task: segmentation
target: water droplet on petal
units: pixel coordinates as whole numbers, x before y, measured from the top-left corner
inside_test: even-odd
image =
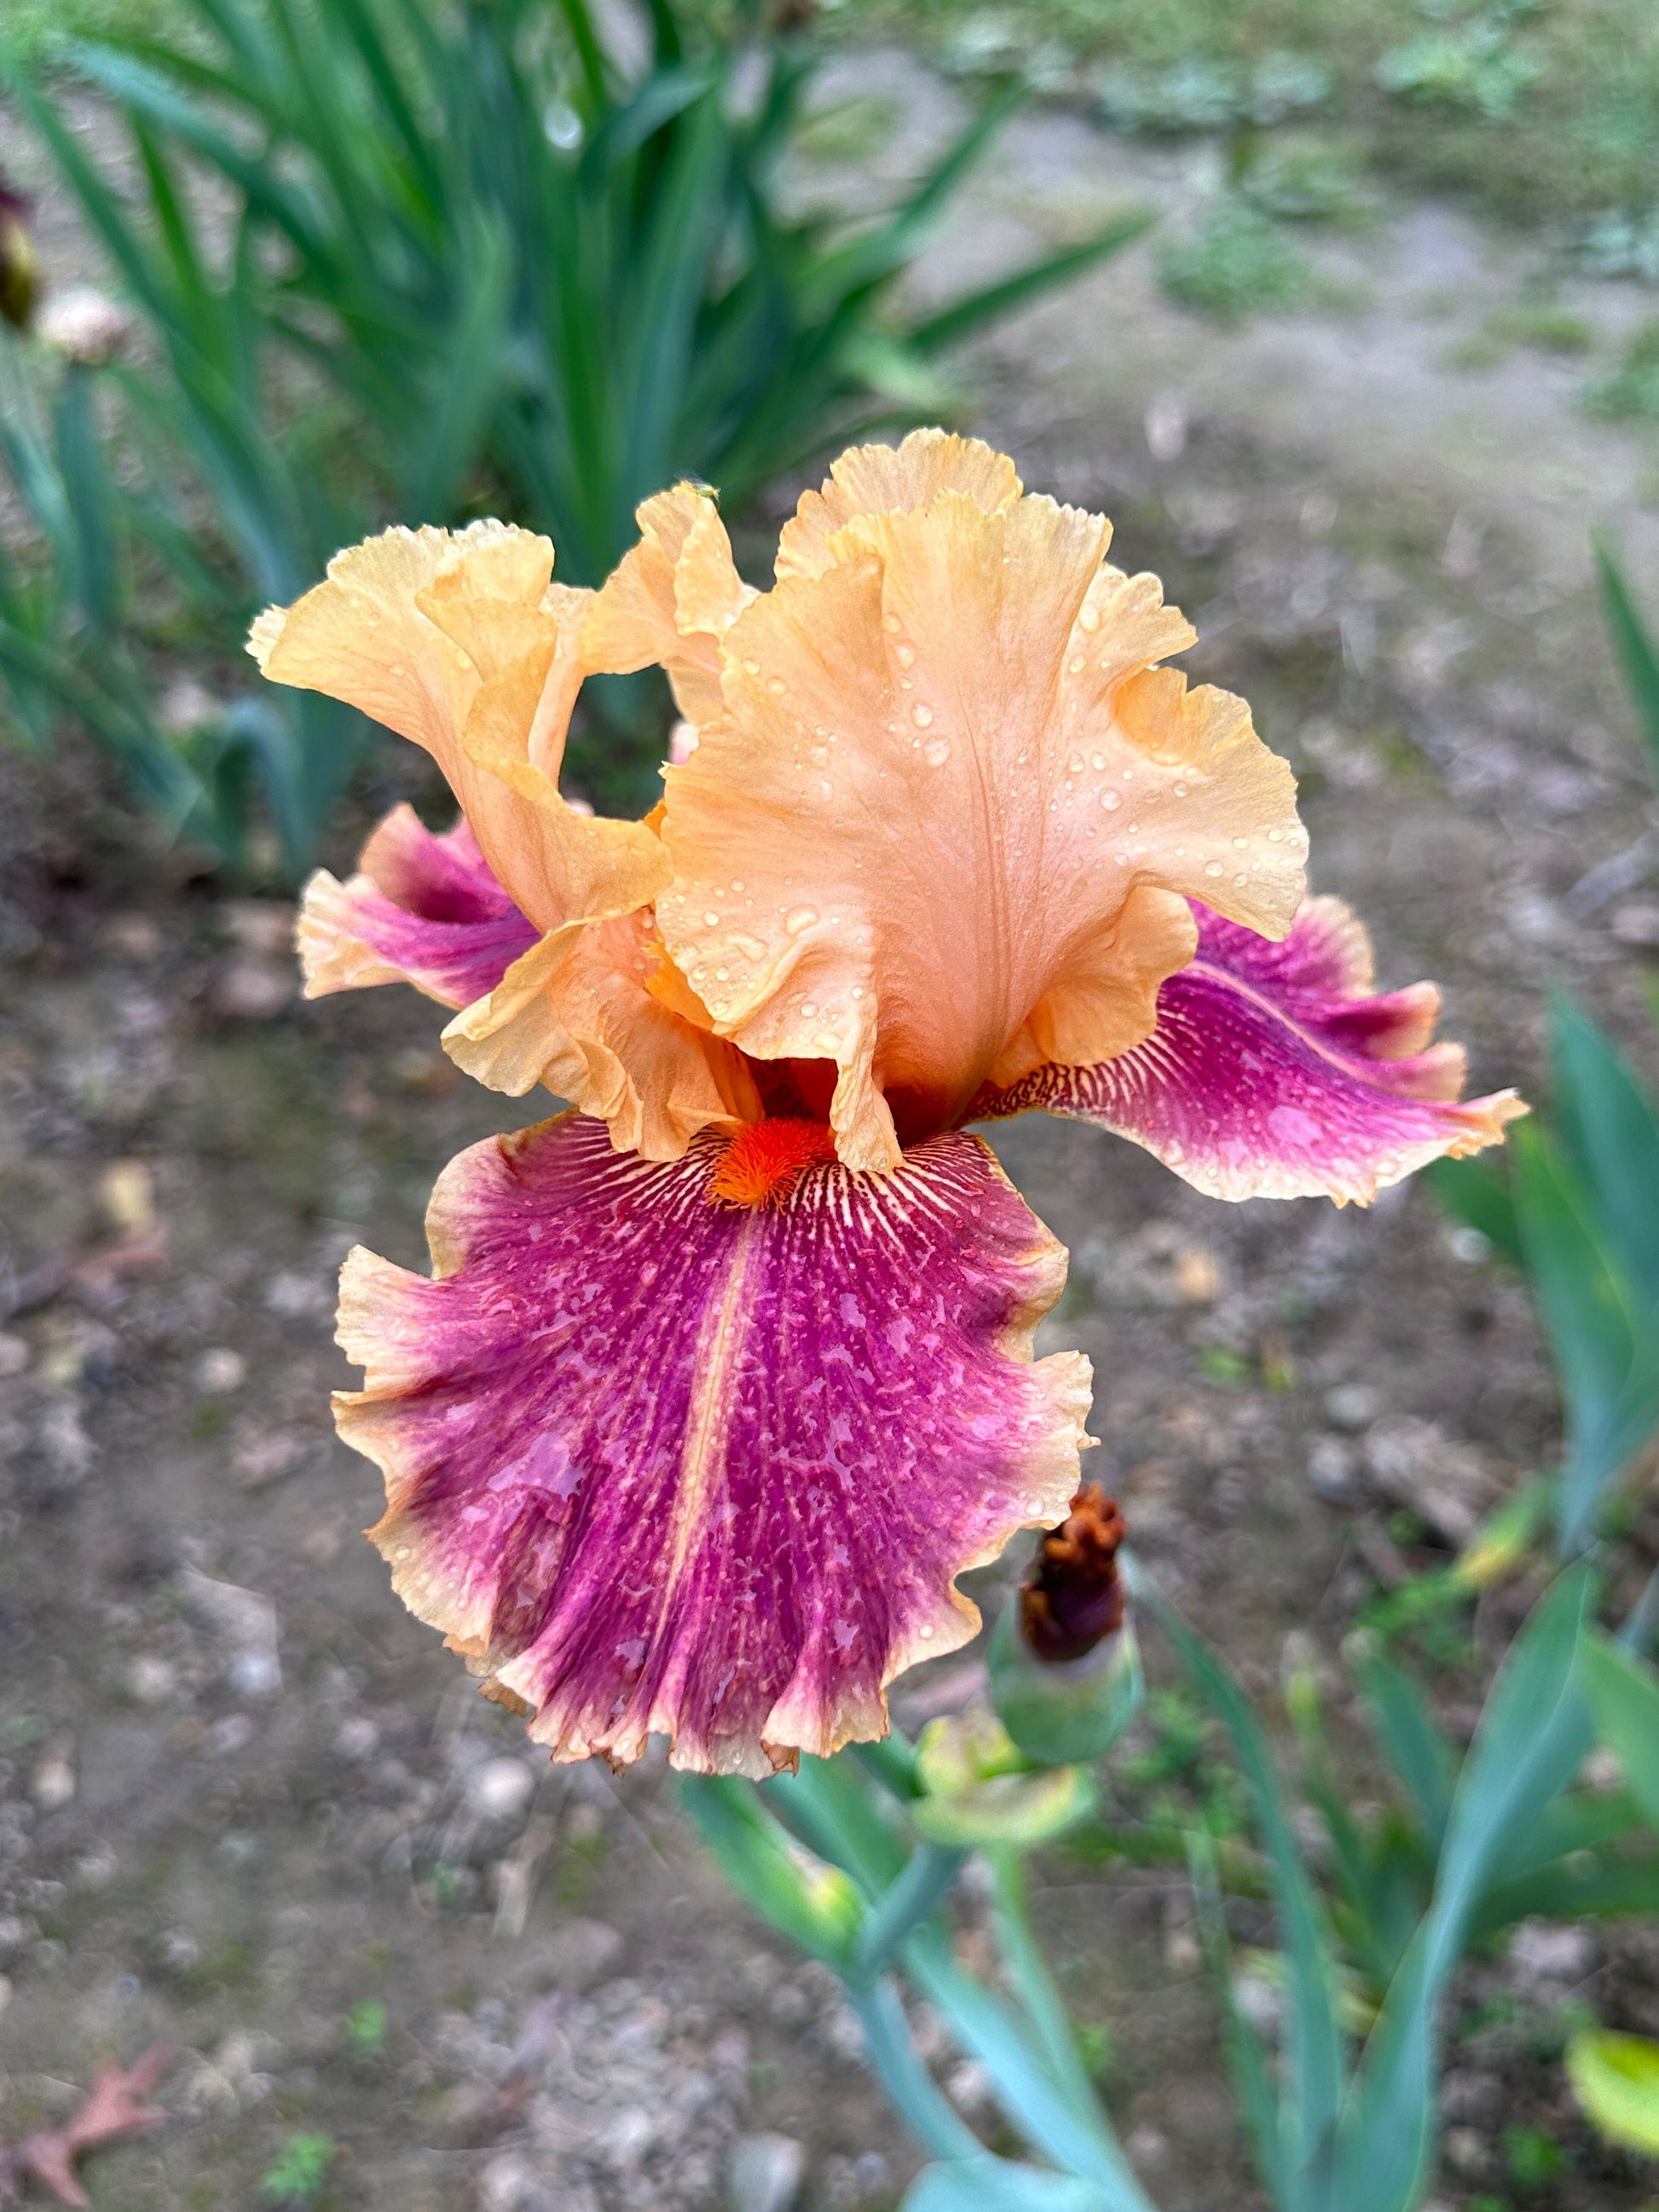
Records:
[[[908,669],[913,666],[916,659],[915,648],[908,642],[901,641],[895,647],[895,657],[901,667]]]
[[[1224,872],[1219,861],[1212,861],[1206,865],[1205,872],[1206,876],[1212,878],[1219,878]]]
[[[811,906],[804,905],[792,909],[785,918],[784,926],[787,933],[792,936],[798,936],[814,924],[818,919],[817,910]]]
[[[1091,604],[1086,604],[1079,610],[1079,624],[1085,631],[1092,633],[1099,628],[1101,619],[1098,609]]]
[[[717,927],[720,919],[719,913],[712,908],[704,912],[703,919],[705,926],[711,928]]]
[[[927,728],[933,724],[934,718],[933,711],[930,706],[919,702],[912,709],[912,719],[919,728]]]
[[[1121,805],[1121,796],[1115,790],[1107,789],[1101,793],[1101,805],[1103,809],[1109,811],[1116,811]]]
[[[942,738],[936,738],[930,741],[923,749],[923,757],[927,764],[935,768],[943,766],[949,760],[951,749],[948,743]]]

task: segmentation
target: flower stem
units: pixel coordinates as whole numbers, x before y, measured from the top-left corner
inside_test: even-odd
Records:
[[[920,1794],[921,1786],[917,1778],[915,1753],[912,1744],[895,1729],[887,1738],[854,1744],[851,1748],[860,1765],[896,1798],[906,1802]]]
[[[919,2142],[934,2156],[952,2161],[983,2156],[983,2146],[943,2095],[922,2063],[890,1978],[860,1985],[848,1984],[848,1996],[863,2030],[870,2069]]]
[[[854,1970],[871,1978],[879,1973],[892,1954],[918,1926],[929,1918],[951,1887],[968,1854],[963,1850],[923,1843],[917,1847],[902,1871],[870,1909],[859,1936],[854,1952]]]
[[[988,1855],[994,1885],[999,1937],[1013,1987],[1036,2031],[1043,2054],[1059,2082],[1071,2098],[1086,2109],[1098,2104],[1094,2086],[1081,2060],[1069,2015],[1036,1937],[1030,1917],[1028,1873],[1022,1855],[1006,1850]]]

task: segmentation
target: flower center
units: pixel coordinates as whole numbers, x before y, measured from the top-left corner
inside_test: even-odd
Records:
[[[769,1118],[745,1127],[730,1143],[715,1166],[707,1189],[711,1200],[753,1209],[784,1201],[807,1166],[836,1158],[834,1133],[827,1123],[798,1119]]]

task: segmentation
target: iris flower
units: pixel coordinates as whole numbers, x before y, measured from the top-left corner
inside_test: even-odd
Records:
[[[933,430],[846,453],[784,527],[769,590],[741,580],[713,496],[684,483],[640,508],[641,542],[597,594],[556,584],[547,540],[497,523],[391,532],[337,556],[324,584],[256,623],[251,647],[267,677],[346,700],[433,755],[462,810],[442,836],[400,807],[374,834],[349,882],[319,873],[307,889],[299,934],[310,994],[404,979],[454,1012],[442,1042],[464,1070],[514,1097],[544,1086],[571,1110],[463,1152],[441,1176],[429,1210],[430,1279],[356,1249],[343,1270],[339,1338],[366,1386],[336,1401],[340,1433],[384,1471],[387,1510],[373,1531],[399,1593],[559,1759],[634,1759],[658,1734],[682,1768],[758,1776],[886,1729],[885,1686],[903,1668],[962,1644],[979,1623],[955,1578],[998,1554],[1015,1528],[1061,1522],[1078,1484],[1091,1373],[1079,1352],[1032,1358],[1034,1329],[1062,1289],[1066,1257],[967,1125],[1036,1109],[1100,1123],[1218,1198],[1322,1194],[1360,1203],[1430,1159],[1492,1144],[1521,1105],[1508,1093],[1462,1104],[1462,1053],[1431,1039],[1438,1000],[1431,985],[1374,996],[1365,933],[1340,902],[1307,896],[1291,771],[1258,739],[1243,702],[1164,665],[1195,638],[1152,576],[1113,568],[1104,519],[1024,492],[1008,459]],[[586,675],[662,666],[686,722],[660,805],[641,822],[595,818],[557,788],[568,720]]]

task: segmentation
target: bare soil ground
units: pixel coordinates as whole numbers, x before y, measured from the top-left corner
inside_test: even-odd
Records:
[[[175,2041],[168,2128],[88,2167],[97,2204],[242,2208],[293,2132],[336,2137],[335,2212],[603,2212],[719,2203],[735,2142],[772,2132],[805,2146],[805,2206],[891,2205],[914,2167],[829,1984],[769,1941],[697,1855],[661,1773],[547,1769],[387,1593],[381,1563],[356,1534],[377,1511],[374,1472],[332,1441],[325,1394],[349,1378],[331,1341],[333,1270],[352,1242],[422,1265],[421,1213],[435,1173],[461,1145],[532,1114],[462,1082],[437,1048],[434,1010],[400,992],[300,1006],[280,907],[195,883],[128,813],[97,763],[70,748],[49,771],[1,763],[0,1205],[15,1310],[0,1341],[0,2121],[8,2136],[65,2110],[99,2056]],[[1221,341],[1164,306],[1133,267],[1037,315],[983,362],[983,428],[1016,453],[1029,483],[1115,514],[1121,562],[1158,568],[1204,633],[1194,672],[1243,691],[1302,775],[1317,887],[1348,896],[1372,923],[1385,985],[1437,975],[1479,1086],[1538,1082],[1543,986],[1564,981],[1656,1067],[1640,982],[1659,925],[1646,834],[1653,802],[1589,605],[1583,532],[1624,462],[1619,507],[1640,470],[1629,438],[1577,422],[1564,392],[1504,370],[1480,403],[1420,347],[1394,379],[1353,369],[1351,312]],[[1035,1119],[994,1133],[1021,1188],[1075,1254],[1072,1287],[1046,1333],[1094,1358],[1099,1461],[1121,1491],[1139,1549],[1267,1699],[1295,1636],[1329,1661],[1364,1604],[1403,1569],[1443,1558],[1469,1516],[1550,1456],[1557,1410],[1524,1291],[1412,1188],[1359,1215],[1317,1204],[1212,1206],[1128,1146]],[[1252,2202],[1181,1881],[1054,1857],[1040,1899],[1079,2017],[1112,2031],[1106,2089],[1150,2185],[1168,2212],[1231,2212]],[[1626,2212],[1648,2192],[1572,2119],[1553,2053],[1574,2002],[1623,2027],[1659,2032],[1659,1954],[1650,1932],[1588,1929],[1526,1938],[1465,1978],[1442,2203],[1514,2203],[1544,2212]],[[1030,224],[1043,161],[1085,198],[1102,186],[1079,131],[1062,117],[1031,125],[939,256],[943,277],[1003,218]],[[1561,2137],[1565,2169],[1523,2191],[1506,2175],[1503,2130],[1518,2118]],[[956,1661],[900,1702],[911,1713],[971,1693],[971,1666]],[[413,789],[414,766],[389,758],[362,817]],[[1415,219],[1478,255],[1480,236],[1444,211]],[[941,2051],[951,2089],[977,2118],[982,2085]],[[1442,1684],[1449,1717],[1466,1723],[1473,1673]],[[1514,1623],[1501,1604],[1478,1632],[1491,1650]],[[983,1948],[971,1898],[962,1942]]]

